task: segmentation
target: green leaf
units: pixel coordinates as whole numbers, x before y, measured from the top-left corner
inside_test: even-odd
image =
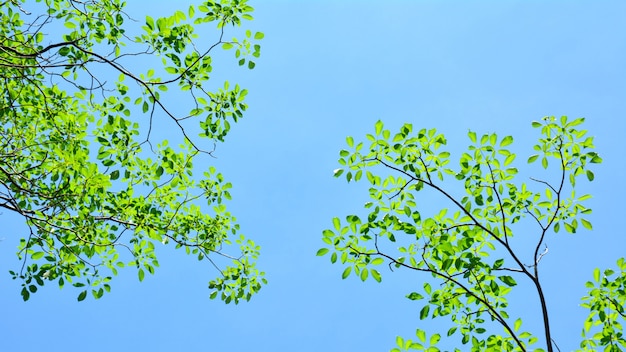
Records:
[[[514,323],[514,331],[519,331],[520,326],[521,328],[522,322],[521,318],[518,318]]]
[[[336,217],[332,220],[334,228],[338,231],[341,230],[341,226],[340,219]]]
[[[346,279],[350,274],[352,270],[352,268],[353,267],[349,266],[345,268],[342,274],[342,279]]]
[[[146,16],[146,24],[147,26],[150,30],[154,30],[155,26],[154,25],[154,20],[150,16]]]
[[[367,280],[369,273],[369,271],[365,268],[363,268],[360,273],[360,278],[363,282]]]
[[[595,268],[597,269],[594,269],[593,275],[595,283],[596,282],[600,282],[600,278],[601,272],[599,268]]]
[[[426,342],[426,332],[424,330],[418,329],[416,331],[416,335],[419,341],[420,341],[424,343]]]
[[[138,278],[140,282],[143,281],[145,274],[144,270],[140,268],[138,271]]]
[[[416,292],[409,293],[406,297],[411,300],[420,300],[424,298],[422,295]]]
[[[87,290],[83,291],[78,295],[77,299],[79,302],[84,300],[85,299],[87,295],[87,291],[85,291]]]
[[[370,272],[375,281],[379,282],[379,284],[382,280],[381,274],[376,270],[374,269],[370,269]]]
[[[494,133],[489,136],[489,141],[490,145],[494,145],[494,147],[497,141],[497,135]]]
[[[256,32],[254,36],[254,39],[259,40],[264,38],[264,33],[260,32]]]
[[[510,164],[512,162],[513,162],[516,156],[515,154],[512,154],[507,157],[506,158],[504,162],[504,166],[506,166]]]
[[[500,276],[499,279],[509,287],[516,286],[517,284],[513,277],[505,275],[506,276]]]
[[[431,308],[427,305],[420,310],[420,316],[419,314],[420,320],[423,320],[428,317],[430,309]]]
[[[593,181],[595,177],[594,173],[590,170],[586,170],[586,174],[587,178],[589,181]]]
[[[371,263],[373,265],[379,265],[384,263],[384,259],[379,257],[375,258],[374,258]]]
[[[536,161],[539,155],[537,154],[533,154],[535,155],[531,155],[528,159],[527,163],[532,163]]]
[[[355,172],[354,179],[355,181],[359,181],[361,179],[362,175],[362,170],[359,169],[356,173]]]
[[[495,281],[491,281],[489,286],[491,290],[495,296],[498,296],[500,291],[500,287]]]
[[[375,133],[378,137],[380,135],[383,129],[383,122],[379,120],[375,123]]]
[[[26,287],[23,287],[21,291],[21,294],[23,301],[28,301],[29,297],[30,297],[30,293],[27,289]]]
[[[404,343],[404,339],[402,337],[398,336],[396,338],[396,345],[400,347],[403,347]]]
[[[59,55],[62,56],[67,56],[69,54],[70,50],[70,48],[64,46],[59,49]],[[68,72],[67,70],[66,72]]]
[[[326,248],[322,248],[317,251],[316,256],[322,256],[328,253],[329,251],[330,250]]]
[[[513,137],[511,136],[507,136],[503,138],[500,143],[500,147],[504,147],[510,145],[513,141]]]
[[[493,268],[496,269],[501,268],[504,263],[504,259],[499,259],[494,262]]]
[[[603,159],[598,155],[594,153],[589,153],[593,155],[592,159],[589,161],[592,163],[602,163]]]
[[[436,333],[432,335],[429,342],[431,346],[432,345],[435,345],[440,341],[441,337],[441,335],[437,333]]]
[[[471,131],[469,131],[468,134],[468,136],[473,143],[476,143],[477,137],[476,138],[476,133]]]

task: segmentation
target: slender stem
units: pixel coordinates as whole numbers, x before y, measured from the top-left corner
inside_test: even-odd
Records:
[[[561,208],[561,195],[563,188],[565,179],[566,167],[562,150],[562,142],[560,142],[558,148],[559,156],[561,163],[561,178],[559,187],[556,191],[556,208],[551,218],[546,226],[542,229],[542,233],[534,252],[534,277],[532,280],[537,290],[541,305],[544,324],[544,329],[547,348],[548,352],[553,352],[551,332],[550,329],[549,317],[546,300],[540,282],[538,266],[538,262],[541,257],[539,253],[540,248],[544,241],[547,230],[552,226],[558,215]],[[551,186],[547,185],[553,190],[555,189]]]
[[[553,352],[552,341],[550,330],[549,318],[548,316],[547,305],[543,291],[540,283],[538,278],[532,280],[537,290],[539,297],[541,305],[543,318],[544,322],[544,328],[546,339],[546,343],[548,352]]]

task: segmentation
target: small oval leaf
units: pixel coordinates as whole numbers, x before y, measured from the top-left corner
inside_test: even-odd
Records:
[[[352,266],[351,268],[350,266],[345,268],[342,274],[342,279],[346,279],[351,273],[352,269]]]

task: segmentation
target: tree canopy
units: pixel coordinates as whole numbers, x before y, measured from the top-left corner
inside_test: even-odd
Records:
[[[283,250],[265,263],[290,270],[284,297],[257,316],[271,316],[260,330],[235,318],[247,337],[237,348],[261,343],[290,345],[310,331],[281,313],[299,314],[307,323],[342,332],[322,342],[339,346],[344,335],[357,345],[373,329],[394,329],[400,322],[367,318],[349,327],[338,317],[355,314],[341,309],[368,301],[314,280],[320,271],[307,263],[314,252],[294,250],[311,238],[291,236],[295,228],[315,232],[314,216],[346,203],[329,201],[332,188],[310,176],[324,173],[312,155],[323,157],[333,134],[345,128],[358,129],[365,116],[387,116],[361,144],[350,136],[334,176],[345,176],[348,182],[367,180],[370,200],[362,212],[333,220],[318,254],[342,264],[343,278],[388,280],[391,271],[417,274],[417,286],[406,292],[407,301],[417,306],[418,329],[412,338],[397,337],[395,350],[559,350],[560,340],[554,331],[570,329],[560,325],[550,305],[557,300],[546,284],[560,281],[547,268],[553,253],[549,253],[547,239],[591,229],[590,204],[585,182],[594,180],[600,158],[580,119],[550,118],[532,124],[542,132],[526,167],[520,167],[512,136],[467,134],[472,144],[459,154],[438,127],[470,119],[474,129],[490,119],[467,101],[484,98],[467,90],[475,81],[449,88],[463,70],[487,78],[479,84],[502,86],[502,62],[518,67],[531,57],[507,53],[540,52],[577,70],[591,62],[604,65],[587,73],[603,78],[602,94],[590,96],[569,88],[573,70],[563,69],[560,75],[514,81],[518,92],[488,98],[505,106],[527,97],[545,104],[538,110],[515,109],[515,118],[552,110],[559,97],[576,111],[590,112],[573,97],[580,93],[591,102],[614,100],[620,81],[609,59],[577,41],[577,56],[552,44],[564,34],[540,23],[542,18],[558,24],[550,11],[533,18],[533,31],[544,41],[542,50],[522,43],[529,37],[509,35],[516,44],[487,57],[481,54],[500,38],[488,36],[494,26],[503,30],[508,19],[488,24],[489,32],[473,31],[452,41],[434,25],[436,42],[459,49],[451,53],[416,35],[406,38],[407,27],[397,25],[405,11],[378,7],[367,16],[361,5],[346,13],[302,12],[316,7],[286,7],[269,10],[273,43],[288,43],[276,57],[281,72],[269,70],[260,82],[272,81],[263,99],[269,112],[241,150],[261,147],[270,151],[253,160],[233,159],[233,163],[264,172],[252,176],[251,187],[264,188],[262,209],[252,201],[247,214],[262,220],[254,230]],[[234,303],[249,299],[265,284],[264,273],[255,267],[260,247],[242,235],[236,218],[229,212],[233,178],[214,162],[233,125],[247,114],[247,89],[216,77],[235,75],[221,61],[254,70],[264,33],[248,30],[252,9],[245,0],[205,1],[162,18],[147,7],[148,17],[136,18],[120,0],[0,0],[0,214],[11,212],[3,237],[16,217],[26,224],[11,274],[21,285],[21,296],[26,301],[46,283],[74,287],[79,301],[104,296],[124,267],[141,281],[164,261],[161,248],[178,247],[216,274],[209,279],[210,297]],[[581,305],[589,314],[581,321],[583,350],[619,351],[623,346],[626,264],[622,257],[614,269],[591,269]],[[170,298],[165,290],[121,299],[144,307],[142,318],[157,326],[154,305]],[[129,331],[110,307],[119,296],[98,304],[103,324]],[[440,131],[405,124],[395,133],[385,128],[410,110],[420,124],[433,123]],[[176,301],[176,310],[193,310],[193,319],[204,319],[203,308],[191,299]],[[534,301],[545,324],[538,327],[521,316]],[[204,328],[222,336],[232,336],[217,330],[219,323],[195,320],[180,329]],[[424,102],[444,90],[448,100],[414,109],[416,91]],[[17,331],[33,324],[26,309],[7,328]],[[281,341],[258,341],[273,324],[281,328]],[[411,30],[427,16],[419,10],[404,18]],[[325,93],[324,102],[302,111],[313,98],[305,89]],[[523,287],[536,293],[521,304],[513,297]],[[346,30],[334,22],[350,27],[350,40],[328,40]],[[210,304],[211,313],[223,318],[231,312]],[[448,324],[445,329],[433,328],[426,320],[435,318]],[[458,44],[472,35],[473,54]],[[36,312],[62,319],[56,307]],[[299,149],[311,135],[317,150]],[[574,38],[582,34],[572,27],[558,26]],[[539,58],[532,70],[553,69]],[[384,35],[384,50],[369,50]],[[282,114],[276,110],[289,105],[298,113]],[[285,115],[298,117],[296,126],[285,123]],[[301,20],[315,19],[315,26],[299,27]],[[610,115],[599,109],[588,115],[602,116],[595,123]],[[394,66],[406,69],[396,74],[382,70]],[[433,113],[436,109],[438,121],[419,118]],[[466,116],[453,118],[450,105]],[[310,298],[327,299],[323,308]],[[399,58],[410,58],[410,65],[399,65]],[[414,79],[426,68],[434,73]],[[602,22],[584,21],[597,29]],[[282,167],[268,167],[270,158]],[[27,305],[39,310],[37,299]],[[608,28],[614,23],[600,15]],[[526,136],[513,132],[516,142]],[[451,59],[449,65],[430,65]],[[286,72],[291,80],[277,79]],[[364,46],[353,45],[363,37]],[[75,310],[72,319],[82,320]]]
[[[580,177],[594,181],[593,165],[603,160],[594,150],[593,138],[580,128],[584,118],[573,119],[562,118],[547,117],[541,122],[533,122],[532,126],[540,130],[541,136],[527,160],[529,164],[538,162],[551,173],[543,177],[531,177],[529,182],[519,182],[516,154],[509,150],[513,136],[500,137],[494,133],[479,136],[471,130],[468,134],[471,145],[457,159],[458,167],[453,167],[452,156],[445,148],[448,140],[434,129],[415,130],[407,123],[394,134],[379,120],[375,126],[375,133],[366,135],[367,142],[357,142],[351,137],[346,138],[349,150],[341,150],[339,162],[342,167],[335,170],[335,177],[344,176],[348,182],[367,179],[371,201],[365,204],[367,216],[347,215],[344,221],[333,218],[334,228],[323,231],[323,240],[329,246],[318,251],[318,255],[330,255],[330,262],[344,264],[343,279],[355,273],[363,282],[370,277],[381,283],[383,274],[376,267],[386,263],[390,268],[405,269],[426,274],[421,288],[406,295],[408,299],[422,302],[419,319],[447,317],[451,327],[443,334],[437,331],[428,338],[427,329],[418,328],[415,340],[398,337],[396,350],[439,350],[436,346],[445,334],[449,340],[456,336],[473,351],[527,351],[543,337],[544,347],[533,350],[554,351],[558,346],[551,334],[548,303],[540,276],[541,260],[548,252],[546,238],[553,232],[565,231],[574,234],[582,228],[592,229],[592,224],[586,217],[592,210],[584,205],[591,195],[577,195],[575,189]],[[618,261],[617,280],[609,278],[617,272],[607,269],[602,277],[598,268],[594,275],[595,284],[589,281],[590,294],[583,305],[590,309],[590,316],[584,324],[582,349],[595,351],[597,346],[606,346],[607,351],[617,351],[626,346],[620,321],[624,322],[624,282],[626,265],[623,258]],[[521,283],[533,286],[544,323],[543,328],[523,326],[522,319],[509,313],[511,304],[530,304],[526,302],[511,302],[506,296]],[[445,205],[437,210],[441,203],[423,202],[428,191],[442,199]],[[521,235],[533,243],[529,252],[513,238]],[[591,328],[602,324],[600,331]]]
[[[235,218],[225,207],[231,185],[210,163],[217,143],[223,142],[233,123],[244,117],[246,89],[227,81],[209,90],[216,51],[222,49],[232,52],[239,65],[252,69],[260,53],[259,41],[264,34],[247,29],[235,31],[239,38],[225,39],[229,32],[250,20],[253,9],[245,0],[207,1],[166,17],[137,21],[124,12],[125,2],[117,0],[87,0],[23,1],[9,0],[0,3],[0,174],[0,207],[22,216],[30,231],[23,235],[18,254],[22,264],[10,273],[24,283],[21,293],[25,300],[48,280],[81,288],[77,300],[84,300],[90,288],[93,296],[98,299],[111,288],[110,282],[122,267],[135,267],[140,281],[159,265],[154,246],[170,243],[217,268],[217,276],[210,281],[211,298],[219,297],[227,303],[248,300],[265,282],[262,272],[254,267],[260,248],[241,234]],[[187,101],[168,101],[170,91],[186,92]],[[169,139],[155,139],[155,129],[170,129]]]

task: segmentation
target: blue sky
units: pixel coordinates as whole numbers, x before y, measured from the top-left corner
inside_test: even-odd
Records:
[[[321,231],[332,226],[330,218],[360,212],[369,195],[364,187],[331,177],[348,134],[362,140],[379,118],[393,131],[407,121],[417,128],[436,128],[448,136],[448,151],[459,154],[467,145],[466,130],[514,135],[520,170],[538,136],[530,123],[547,115],[583,117],[605,163],[596,168],[596,182],[582,182],[577,193],[592,193],[594,230],[571,235],[560,233],[547,239],[550,250],[541,265],[556,340],[563,352],[576,348],[586,313],[578,304],[594,267],[614,267],[616,258],[626,255],[626,235],[621,224],[626,196],[624,156],[626,124],[626,1],[384,1],[251,1],[256,10],[252,29],[265,32],[261,57],[254,71],[216,67],[216,80],[227,79],[249,89],[247,116],[234,126],[225,144],[219,145],[213,163],[234,185],[230,207],[245,233],[263,247],[259,266],[266,271],[269,284],[250,302],[235,306],[209,300],[206,284],[215,273],[209,265],[167,248],[159,249],[161,267],[140,284],[133,270],[125,270],[112,282],[113,292],[97,301],[76,302],[76,290],[49,285],[25,303],[20,299],[19,284],[6,271],[19,265],[13,253],[26,227],[14,216],[3,211],[0,250],[0,316],[0,349],[8,351],[144,351],[197,350],[220,351],[389,351],[397,335],[412,337],[417,326],[437,333],[437,322],[418,320],[420,306],[403,297],[427,278],[407,272],[383,272],[383,284],[351,278],[341,281],[342,267],[314,255],[322,244]],[[527,317],[524,327],[540,327],[536,296],[522,290],[510,303],[514,311]],[[166,8],[187,8],[189,1],[160,1],[150,1],[150,14],[164,13]],[[127,12],[139,19],[145,15],[145,1],[133,1]]]

